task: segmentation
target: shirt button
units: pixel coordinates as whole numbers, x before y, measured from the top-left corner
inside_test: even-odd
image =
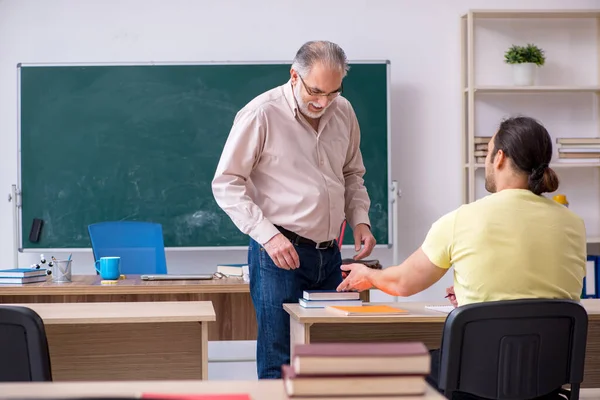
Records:
[[[324,161],[322,159],[320,162],[321,167],[322,166],[324,165]]]

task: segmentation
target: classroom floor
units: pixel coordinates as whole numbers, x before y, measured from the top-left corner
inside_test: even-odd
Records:
[[[208,345],[208,355],[209,359],[208,366],[208,380],[257,380],[256,365],[256,341],[210,341]]]

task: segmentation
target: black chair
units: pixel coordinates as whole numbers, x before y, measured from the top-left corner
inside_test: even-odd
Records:
[[[439,388],[449,400],[455,392],[466,393],[488,399],[530,399],[547,395],[569,383],[571,390],[559,390],[571,399],[579,399],[580,384],[583,380],[588,320],[587,311],[576,301],[548,299],[527,299],[487,302],[467,305],[456,308],[447,317],[444,328],[440,353]]]
[[[43,322],[39,315],[31,309],[20,306],[0,306],[0,382],[39,381],[52,381],[51,366],[47,340]]]

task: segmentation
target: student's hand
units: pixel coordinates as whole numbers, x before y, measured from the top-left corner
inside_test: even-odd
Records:
[[[274,236],[263,246],[277,267],[288,270],[299,268],[300,264],[299,257],[292,243],[282,234],[279,233]]]
[[[341,266],[342,274],[346,274],[345,278],[336,289],[338,292],[347,291],[362,291],[371,289],[372,285],[367,277],[372,271],[371,269],[362,264],[354,263],[356,264],[347,264]]]
[[[455,308],[459,306],[458,305],[454,291],[454,287],[452,286],[446,289],[447,297],[451,303]]]
[[[353,259],[359,260],[370,255],[376,243],[376,241],[371,231],[369,226],[363,223],[357,225],[353,231],[354,238],[355,242],[355,252],[361,250]]]

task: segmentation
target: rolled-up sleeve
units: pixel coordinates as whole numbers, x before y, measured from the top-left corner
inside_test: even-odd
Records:
[[[352,229],[357,225],[363,223],[370,226],[369,212],[370,204],[370,199],[365,186],[363,177],[366,171],[360,149],[360,131],[359,124],[352,106],[348,102],[348,110],[351,127],[349,147],[347,152],[343,170],[345,185],[345,215]]]
[[[247,194],[247,180],[259,159],[265,138],[265,125],[266,120],[263,112],[260,108],[251,110],[241,110],[236,116],[231,130],[222,152],[212,183],[212,189],[214,197],[217,203],[231,219],[240,231],[249,235],[259,243],[264,244],[279,232],[271,222],[264,216],[262,211]]]

